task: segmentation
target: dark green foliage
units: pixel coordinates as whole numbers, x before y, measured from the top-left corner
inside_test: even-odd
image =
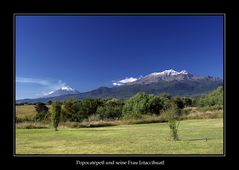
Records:
[[[103,105],[104,101],[105,102],[107,101],[103,99],[83,99],[82,101],[78,101],[75,99],[71,98],[64,102],[64,105],[62,111],[62,117],[63,121],[68,121],[66,120],[73,121],[83,121],[81,120],[86,119],[90,116],[96,114],[97,108]]]
[[[187,97],[186,97],[182,98],[182,99],[185,107],[192,106],[192,99]]]
[[[40,102],[36,104],[35,107],[36,113],[37,111],[35,118],[36,121],[40,121],[47,120],[49,118],[49,114],[48,110],[49,110],[47,106],[43,103]]]
[[[160,112],[163,108],[164,107],[163,104],[164,104],[161,97],[152,95],[150,96],[149,97],[148,104],[148,108],[147,108],[149,113],[154,114],[160,114]]]
[[[219,105],[219,106],[221,105],[222,107],[223,103],[223,87],[218,87],[218,88],[211,92],[207,95],[203,97],[199,100],[199,106],[212,106]]]
[[[52,103],[52,101],[50,100],[46,103],[49,105],[53,104]]]
[[[44,112],[48,111],[48,108],[45,103],[42,103],[40,102],[35,105],[35,110],[39,113],[40,112]]]
[[[124,106],[123,109],[123,114],[158,114],[158,115],[162,112],[160,111],[166,110],[171,106],[172,100],[171,96],[170,96],[166,94],[162,94],[158,96],[154,95],[150,95],[143,93],[137,93],[136,95],[130,98],[126,101]]]
[[[99,115],[100,119],[116,119],[120,118],[122,114],[122,110],[124,103],[122,103],[122,102],[115,99],[111,100],[110,100],[105,103],[105,105],[98,107],[97,110],[97,112],[95,113]]]
[[[77,106],[78,110],[79,109],[77,113],[77,116],[78,114],[80,120],[83,119],[84,119],[96,113],[97,109],[98,106],[102,104],[101,103],[99,100],[95,99],[83,99]]]
[[[146,114],[148,111],[148,105],[149,95],[148,95],[144,93],[137,93],[137,94],[127,100],[123,108],[123,114],[130,113],[137,113]]]
[[[176,97],[174,100],[175,105],[176,103],[177,108],[182,109],[185,107],[183,99],[179,97]]]
[[[200,97],[195,97],[197,98],[193,98],[192,101],[192,106],[196,107],[199,106]]]
[[[171,107],[172,102],[172,98],[169,94],[163,93],[159,95],[160,98],[163,106],[162,110],[166,110]]]
[[[57,130],[57,128],[60,121],[61,106],[61,103],[59,102],[54,102],[53,104],[52,102],[52,106],[51,119],[52,125],[54,128],[56,132]]]
[[[61,117],[62,115],[61,119],[62,117],[62,121],[68,121],[66,120],[74,121],[73,116],[74,118],[75,113],[77,113],[78,109],[76,106],[77,100],[74,98],[70,98],[66,100],[63,105],[62,110]]]

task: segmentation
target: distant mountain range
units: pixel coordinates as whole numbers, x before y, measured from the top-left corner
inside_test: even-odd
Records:
[[[203,95],[213,90],[219,86],[223,86],[223,79],[217,77],[207,76],[199,76],[189,73],[185,70],[178,72],[171,69],[160,72],[155,72],[139,78],[129,78],[113,83],[115,85],[112,87],[101,87],[97,89],[87,92],[82,93],[68,86],[62,88],[58,90],[50,92],[48,95],[41,98],[33,99],[27,99],[17,100],[17,103],[28,102],[28,103],[37,102],[46,102],[50,100],[54,101],[57,100],[64,100],[72,96],[78,99],[89,98],[105,98],[109,97],[120,98],[127,98],[132,96],[139,92],[144,92],[150,94],[154,94],[167,93],[173,96],[183,96],[194,97]]]

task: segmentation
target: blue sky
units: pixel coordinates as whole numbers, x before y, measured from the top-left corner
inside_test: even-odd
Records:
[[[68,85],[82,92],[88,91],[103,86],[111,87],[113,82],[124,79],[128,77],[133,77],[137,78],[153,72],[159,72],[168,69],[172,69],[179,71],[184,69],[193,74],[223,77],[223,16],[16,16],[16,99],[41,97],[51,91],[66,85]]]

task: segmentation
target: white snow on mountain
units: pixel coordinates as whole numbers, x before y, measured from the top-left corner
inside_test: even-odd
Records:
[[[118,86],[128,84],[136,81],[140,79],[152,77],[158,76],[156,77],[162,77],[166,76],[167,77],[181,75],[185,75],[190,74],[185,70],[181,70],[183,71],[178,72],[172,69],[167,69],[169,70],[165,70],[161,72],[154,72],[149,74],[145,76],[142,76],[142,75],[138,78],[133,78],[133,77],[122,79],[124,80],[114,81],[113,80],[113,85],[116,86]]]
[[[148,75],[146,76],[173,76],[181,74],[187,74],[189,73],[185,70],[181,70],[183,71],[178,72],[172,69],[168,69],[170,70],[166,70],[161,72],[155,72]]]
[[[74,89],[69,86],[64,86],[60,89],[63,90],[70,91],[74,91]]]
[[[180,71],[182,72],[178,72],[181,74],[190,74],[185,70]]]
[[[54,91],[51,91],[47,94],[51,94],[55,92]]]
[[[62,95],[75,94],[79,93],[78,91],[72,88],[71,87],[64,84],[61,88],[54,91],[50,91],[49,93],[45,93],[44,96],[45,97],[53,97]]]

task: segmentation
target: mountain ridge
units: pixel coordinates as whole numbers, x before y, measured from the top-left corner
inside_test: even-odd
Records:
[[[96,89],[86,92],[79,93],[76,89],[76,93],[66,93],[62,95],[54,96],[49,94],[47,97],[34,99],[25,99],[17,100],[17,103],[24,102],[38,102],[36,101],[46,102],[49,100],[64,100],[71,96],[78,99],[89,98],[105,98],[109,97],[120,98],[126,98],[130,97],[139,92],[143,92],[151,94],[167,93],[173,96],[186,96],[191,97],[200,96],[207,93],[212,90],[219,86],[223,86],[223,79],[218,77],[208,76],[200,76],[194,75],[190,73],[185,70],[178,72],[172,69],[161,72],[154,72],[147,75],[143,77],[137,78],[127,78],[125,81],[121,80],[117,82],[111,87],[100,87]]]

